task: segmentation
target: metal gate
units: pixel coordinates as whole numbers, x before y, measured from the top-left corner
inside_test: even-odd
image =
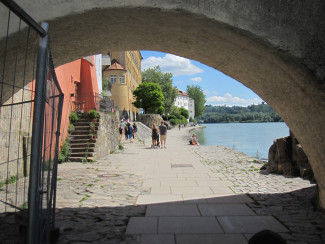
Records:
[[[0,147],[0,216],[1,230],[7,233],[0,235],[0,243],[3,238],[13,240],[13,243],[49,243],[55,224],[55,204],[58,156],[61,116],[63,101],[63,94],[56,78],[49,46],[49,29],[46,23],[39,25],[22,9],[15,2],[8,0],[1,0],[2,4],[1,8],[7,8],[8,18],[7,28],[0,42]],[[15,222],[9,221],[12,227],[2,226],[6,221],[1,221],[13,217]]]

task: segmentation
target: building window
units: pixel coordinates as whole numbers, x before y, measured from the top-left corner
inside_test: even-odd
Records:
[[[121,75],[120,78],[120,84],[125,84],[125,80],[123,75]]]
[[[110,78],[110,83],[112,84],[116,84],[116,75],[111,75]]]

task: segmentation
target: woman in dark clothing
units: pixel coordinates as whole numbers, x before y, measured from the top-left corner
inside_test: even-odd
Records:
[[[153,148],[157,148],[158,133],[158,129],[156,128],[155,124],[153,124],[152,129],[152,146]]]

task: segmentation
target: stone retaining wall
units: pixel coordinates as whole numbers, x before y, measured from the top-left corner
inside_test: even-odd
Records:
[[[119,130],[118,132],[119,121],[118,117],[116,113],[108,113],[108,114],[100,112],[100,120],[99,127],[97,133],[96,149],[95,155],[95,159],[98,159],[108,155],[113,151],[117,150],[119,145]]]
[[[142,123],[150,128],[151,128],[153,124],[155,124],[157,128],[163,120],[163,118],[158,114],[143,114],[139,115],[139,121],[142,122]]]

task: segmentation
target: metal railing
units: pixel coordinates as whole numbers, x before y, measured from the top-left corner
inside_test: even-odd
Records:
[[[14,2],[10,0],[0,0],[8,10],[8,20],[5,38],[0,41],[0,59],[0,85],[1,89],[0,94],[0,138],[1,142],[0,155],[0,212],[12,212],[23,216],[25,218],[15,218],[19,226],[25,226],[26,234],[12,232],[3,237],[15,243],[50,243],[51,232],[55,226],[55,203],[58,154],[63,94],[56,78],[49,46],[49,36],[48,25],[44,22],[41,27],[23,10]],[[10,28],[19,29],[15,34],[9,36]],[[18,28],[12,27],[18,22]],[[27,25],[26,29],[21,27]]]
[[[97,93],[78,93],[71,96],[71,100],[73,105],[71,110],[76,112],[85,113],[91,110],[94,110],[104,112],[114,112],[114,101],[108,98]]]

